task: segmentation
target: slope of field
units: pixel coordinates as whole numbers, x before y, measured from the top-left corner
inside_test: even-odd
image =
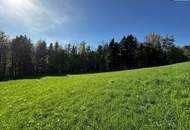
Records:
[[[168,66],[135,70],[106,73],[95,74],[75,75],[68,75],[60,77],[44,77],[40,79],[31,79],[11,81],[4,82],[0,82],[0,130],[22,130],[20,129],[28,130],[41,129],[45,130],[52,129],[98,129],[109,130],[129,129],[133,130],[142,129],[150,130],[157,129],[169,129],[176,130],[174,129],[189,130],[190,128],[190,62]]]

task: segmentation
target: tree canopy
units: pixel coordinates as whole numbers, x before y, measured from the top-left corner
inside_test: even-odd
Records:
[[[30,38],[25,35],[20,35],[15,38],[11,39],[4,33],[0,31],[0,80],[8,78],[8,79],[12,79],[17,78],[28,76],[47,75],[52,75],[74,73],[87,73],[109,71],[147,67],[157,66],[171,64],[190,60],[190,46],[186,46],[182,47],[176,46],[174,37],[171,35],[167,35],[163,37],[156,33],[151,33],[145,37],[145,42],[139,42],[135,36],[131,35],[125,36],[119,41],[115,41],[114,37],[109,43],[107,43],[98,45],[97,48],[91,48],[86,42],[82,42],[78,45],[69,43],[64,47],[58,42],[48,44],[46,41],[41,40],[36,43],[32,43]]]

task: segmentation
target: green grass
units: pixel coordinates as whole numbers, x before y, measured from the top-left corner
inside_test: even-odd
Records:
[[[31,79],[2,82],[0,82],[0,130],[39,130],[46,130],[77,129],[92,130],[90,129],[115,130],[125,129],[134,130],[151,130],[155,129],[172,130],[190,130],[190,62],[168,66],[135,70],[96,74],[70,75],[59,77],[44,77],[40,79]]]

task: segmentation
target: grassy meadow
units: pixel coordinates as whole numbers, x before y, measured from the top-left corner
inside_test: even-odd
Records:
[[[190,62],[167,66],[151,68],[115,72],[94,74],[88,74],[44,77],[37,79],[26,79],[0,82],[0,130],[60,130],[64,129],[69,130],[71,129],[76,130],[134,130],[190,130]]]

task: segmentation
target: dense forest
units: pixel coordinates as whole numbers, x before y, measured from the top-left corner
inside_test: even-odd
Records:
[[[167,35],[163,37],[156,33],[151,33],[147,36],[145,38],[144,42],[139,42],[135,36],[131,35],[125,36],[118,42],[113,39],[108,43],[101,44],[95,48],[91,48],[86,42],[82,42],[79,44],[68,44],[63,47],[58,42],[52,43],[47,44],[45,41],[41,40],[36,43],[32,43],[30,38],[25,35],[21,35],[11,40],[4,32],[0,32],[0,80],[7,79],[11,79],[20,78],[28,76],[51,75],[59,75],[73,73],[86,73],[99,72],[110,71],[148,67],[158,66],[182,62],[190,60],[190,46],[186,46],[182,47],[176,46],[174,37],[171,35]]]

